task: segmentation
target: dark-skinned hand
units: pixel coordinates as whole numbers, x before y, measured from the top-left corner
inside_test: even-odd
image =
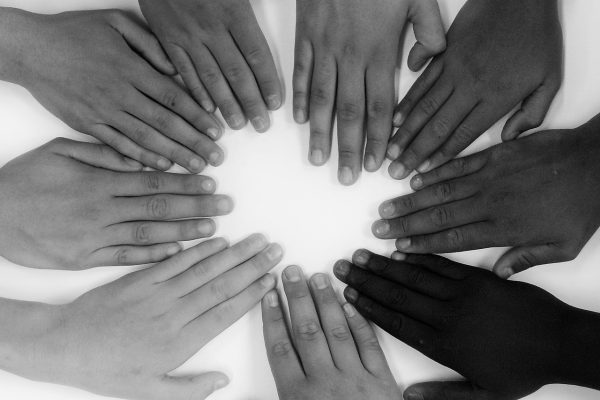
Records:
[[[409,56],[408,64],[411,69],[418,70],[433,56],[445,49],[445,37],[437,1],[430,0],[297,0],[296,50],[293,85],[294,95],[294,119],[299,123],[310,121],[310,160],[313,165],[322,166],[331,156],[333,117],[337,113],[339,158],[339,181],[345,185],[351,185],[359,178],[363,163],[367,171],[374,172],[380,168],[385,158],[387,144],[392,132],[392,120],[395,97],[395,74],[402,31],[407,20],[413,21],[417,42]]]
[[[399,127],[388,148],[388,156],[393,162],[388,170],[394,179],[403,179],[416,169],[420,172],[426,172],[449,161],[466,148],[497,121],[520,104],[520,108],[507,122],[502,133],[503,140],[514,139],[524,131],[538,127],[542,122],[562,82],[562,34],[556,0],[469,0],[457,16],[448,33],[446,51],[434,59],[397,107],[394,122]]]
[[[191,93],[206,111],[213,112],[217,106],[231,129],[243,129],[248,118],[257,132],[264,132],[270,128],[269,110],[277,110],[283,103],[282,89],[271,52],[248,0],[139,0],[140,7],[150,26],[159,39]]]
[[[335,275],[349,286],[343,295],[363,315],[397,338],[436,361],[460,373],[471,382],[437,383],[421,384],[406,390],[405,399],[427,399],[507,400],[519,398],[532,393],[547,384],[559,383],[574,384],[596,388],[600,387],[600,367],[596,361],[600,351],[596,338],[599,316],[567,305],[545,291],[530,284],[503,280],[489,271],[456,263],[439,256],[394,254],[394,260],[373,254],[365,250],[359,250],[354,254],[352,262],[340,261],[335,266]]]
[[[600,224],[600,159],[598,155],[600,148],[600,118],[596,118],[577,129],[540,132],[519,140],[498,145],[480,153],[453,161],[433,171],[415,176],[410,183],[417,192],[382,203],[380,210],[381,220],[374,224],[372,232],[381,239],[395,239],[398,250],[411,253],[445,253],[492,247],[513,247],[496,262],[495,271],[503,278],[537,265],[566,261],[574,259]]]

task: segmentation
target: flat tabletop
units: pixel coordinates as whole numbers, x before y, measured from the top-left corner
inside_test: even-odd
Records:
[[[393,243],[376,240],[370,232],[370,225],[377,217],[377,206],[384,200],[410,192],[408,181],[396,182],[388,176],[385,168],[374,174],[364,173],[356,185],[347,189],[336,182],[337,154],[332,155],[332,162],[321,168],[311,167],[307,160],[309,127],[293,123],[291,103],[295,15],[295,0],[257,0],[252,2],[261,25],[272,47],[287,93],[286,106],[272,115],[273,127],[268,133],[260,135],[248,128],[238,132],[228,132],[221,142],[228,156],[223,167],[207,169],[206,174],[218,179],[220,193],[231,194],[237,206],[232,215],[218,219],[218,234],[234,241],[256,232],[263,232],[273,241],[281,243],[286,250],[285,260],[277,270],[292,263],[302,266],[307,273],[325,272],[330,274],[335,260],[350,257],[354,250],[364,247],[387,255],[393,250]],[[570,0],[560,2],[565,41],[565,77],[563,85],[542,128],[566,128],[579,126],[600,111],[600,2],[585,0]],[[232,379],[230,386],[209,398],[216,400],[276,400],[277,395],[264,349],[260,311],[257,306],[249,314],[204,348],[182,368],[186,371],[222,370]],[[0,82],[0,160],[1,164],[58,136],[84,140],[91,139],[70,129],[44,109],[23,88]],[[44,271],[22,268],[0,258],[0,297],[54,303],[69,302],[92,288],[115,279],[135,268],[107,268],[81,272]],[[513,278],[541,286],[572,306],[600,312],[600,235],[595,235],[575,261],[532,269]],[[435,363],[384,333],[378,332],[398,383],[403,387],[419,381],[459,377],[455,373]],[[0,371],[0,399],[91,400],[100,398],[78,390],[50,384],[35,383]],[[139,11],[136,0],[8,0],[1,4],[42,13],[54,13],[68,10],[116,7]],[[584,400],[600,398],[600,392],[554,384],[544,388],[528,399],[561,400]],[[450,255],[458,261],[488,268],[496,261],[503,248]],[[477,151],[499,142],[503,119],[470,147],[467,152]],[[449,26],[465,0],[439,0],[444,20]],[[404,95],[418,75],[403,67],[399,76],[399,95]],[[406,38],[406,49],[413,45],[414,38],[410,32]]]

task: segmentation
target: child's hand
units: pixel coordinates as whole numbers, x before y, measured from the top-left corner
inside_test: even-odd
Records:
[[[282,104],[283,98],[281,85],[271,52],[248,0],[139,0],[142,11],[193,96],[207,111],[213,112],[217,106],[231,129],[240,129],[244,127],[248,118],[257,132],[264,132],[270,128],[269,110],[277,110]]]
[[[228,214],[232,209],[232,201],[229,197],[213,195],[216,185],[212,179],[203,176],[171,174],[160,172],[136,172],[142,167],[139,163],[128,160],[104,145],[82,143],[64,139],[57,139],[12,161],[0,169],[0,255],[18,264],[41,268],[76,269],[112,265],[134,265],[159,261],[181,250],[176,242],[211,236],[215,230],[214,221],[202,218]]]
[[[321,274],[313,276],[309,287],[300,268],[294,266],[286,269],[282,276],[285,291],[287,296],[291,320],[291,330],[287,325],[277,292],[273,291],[264,298],[262,305],[265,343],[270,364],[281,400],[399,400],[400,393],[372,328],[348,303],[342,309],[327,276]]]
[[[323,165],[330,157],[332,138],[333,117],[337,112],[339,155],[339,181],[345,185],[351,185],[359,178],[364,160],[365,170],[372,172],[378,170],[384,161],[386,149],[392,128],[392,117],[395,98],[395,75],[401,36],[405,23],[409,18],[413,23],[418,42],[409,55],[409,66],[414,70],[421,68],[429,58],[445,49],[445,37],[437,2],[432,0],[297,0],[296,53],[293,87],[294,93],[294,117],[299,124],[310,120],[310,161],[315,165]]]
[[[448,31],[448,49],[433,61],[397,107],[395,120],[399,129],[389,145],[388,157],[394,161],[390,167],[392,178],[403,179],[416,169],[426,172],[449,161],[466,148],[497,121],[522,102],[521,107],[507,122],[502,135],[504,140],[514,139],[524,131],[537,127],[542,123],[562,80],[562,35],[556,0],[469,0]]]

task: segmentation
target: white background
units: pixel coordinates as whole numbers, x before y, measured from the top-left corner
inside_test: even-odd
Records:
[[[232,215],[219,220],[219,234],[235,241],[257,230],[283,245],[287,252],[283,265],[295,263],[304,267],[307,272],[329,272],[336,259],[350,256],[355,249],[365,247],[387,254],[393,249],[393,244],[376,240],[370,233],[370,225],[376,218],[377,205],[382,201],[409,192],[408,183],[392,181],[383,170],[374,174],[365,174],[353,188],[343,188],[336,181],[336,161],[321,168],[311,167],[306,160],[308,141],[308,127],[295,125],[291,117],[291,91],[295,14],[295,0],[256,0],[253,4],[264,31],[271,44],[286,87],[287,101],[283,109],[273,114],[274,126],[267,134],[259,135],[249,130],[227,134],[222,143],[227,153],[227,161],[222,167],[206,171],[220,182],[220,192],[233,195],[237,208]],[[585,0],[562,1],[561,11],[565,36],[565,82],[544,125],[548,128],[574,127],[600,112],[600,2]],[[231,386],[210,398],[244,400],[256,399],[275,400],[277,396],[263,348],[260,312],[256,307],[250,314],[207,346],[185,366],[186,370],[202,371],[221,370],[232,378]],[[1,164],[58,136],[88,140],[84,136],[74,132],[43,109],[24,89],[8,84],[0,84],[0,160]],[[130,270],[126,268],[102,269],[78,273],[28,270],[0,260],[0,297],[57,303],[69,301],[93,287],[113,279]],[[600,237],[595,235],[575,262],[539,268],[520,275],[518,279],[537,284],[572,305],[600,312]],[[382,333],[381,338],[396,377],[402,387],[418,381],[458,376]],[[78,390],[52,385],[35,383],[0,372],[0,399],[92,400],[98,397]],[[44,13],[52,13],[68,10],[116,7],[138,10],[136,0],[10,0],[1,4]],[[548,386],[530,399],[598,399],[600,392],[564,386]],[[502,251],[498,248],[453,256],[458,260],[485,267],[491,266]],[[445,22],[448,27],[465,0],[439,0]],[[499,140],[500,123],[478,141],[469,151],[485,148]],[[403,95],[417,76],[403,67],[400,76],[399,94]],[[409,33],[405,46],[411,46],[415,39]]]

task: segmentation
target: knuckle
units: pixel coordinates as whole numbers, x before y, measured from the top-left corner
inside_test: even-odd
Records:
[[[226,75],[231,82],[238,82],[242,80],[245,74],[245,71],[243,67],[239,64],[233,64],[226,69],[225,72]]]
[[[134,241],[139,244],[146,244],[150,242],[151,240],[151,228],[149,224],[142,223],[137,225],[134,229]]]
[[[340,160],[351,162],[353,160],[357,157],[357,150],[351,148],[346,145],[340,145],[339,152],[338,150]]]
[[[452,140],[455,145],[446,147],[446,145],[442,150],[442,154],[446,157],[454,157],[461,150],[469,146],[475,137],[475,133],[466,125],[463,125],[457,129],[453,135]]]
[[[350,331],[344,326],[337,326],[339,327],[335,327],[330,330],[330,336],[336,340],[339,341],[348,341],[352,337]]]
[[[282,358],[286,358],[287,357],[291,354],[293,348],[289,340],[285,340],[274,344],[271,348],[271,352],[274,356]]]
[[[337,111],[338,112],[338,116],[341,121],[347,122],[351,122],[358,121],[361,116],[361,108],[357,104],[350,102],[345,102],[340,105]]]
[[[145,187],[150,190],[159,190],[163,186],[161,177],[158,174],[154,173],[143,174],[142,176],[144,187]]]
[[[249,50],[246,55],[246,60],[250,66],[254,67],[261,66],[266,58],[266,55],[262,48],[254,48],[250,50]]]
[[[306,341],[313,341],[317,339],[320,331],[320,325],[315,321],[310,321],[299,324],[296,330],[296,333],[299,339]]]
[[[431,211],[430,215],[430,219],[433,224],[438,227],[444,227],[450,222],[451,218],[451,212],[447,208],[443,207],[436,207]]]
[[[409,211],[413,210],[415,207],[415,202],[413,197],[409,195],[410,196],[406,196],[399,199],[399,203],[400,207],[404,210]]]
[[[449,183],[441,183],[436,186],[434,191],[436,199],[441,202],[445,202],[451,199],[455,189],[453,184]]]
[[[146,206],[148,215],[154,218],[162,219],[167,217],[169,212],[169,204],[167,199],[161,196],[157,196],[150,198],[147,202]]]
[[[163,104],[167,105],[169,107],[176,107],[178,103],[179,98],[179,94],[176,92],[171,90],[164,93],[163,92],[162,98]]]
[[[157,127],[161,130],[168,130],[170,126],[172,126],[173,122],[173,118],[168,114],[164,112],[159,112],[155,114],[155,122]]]
[[[210,292],[212,295],[214,299],[223,300],[228,299],[229,297],[229,293],[228,286],[224,281],[219,279],[210,284]]]
[[[407,293],[406,290],[400,288],[396,288],[392,290],[391,290],[388,295],[388,300],[391,305],[399,306],[403,306],[407,303],[408,299]]]
[[[457,230],[451,230],[446,234],[446,238],[449,244],[452,248],[458,248],[462,246],[465,241],[464,235],[461,231]]]
[[[424,97],[419,104],[420,110],[427,115],[432,115],[438,110],[439,106],[439,105],[438,101],[433,98],[429,97]]]
[[[114,255],[114,259],[116,263],[116,265],[124,265],[128,264],[129,257],[129,253],[128,249],[126,249],[122,248],[122,249],[117,250]]]
[[[349,59],[353,59],[356,57],[358,53],[356,44],[352,42],[347,42],[343,45],[342,50],[342,56],[345,58]]]
[[[450,131],[450,124],[447,119],[443,118],[440,118],[433,122],[432,127],[432,132],[434,136],[438,139],[442,139],[446,137]]]
[[[201,264],[198,264],[192,268],[192,273],[194,277],[197,281],[201,281],[205,279],[204,278],[208,276],[209,274],[208,266],[203,263],[199,263]]]
[[[399,218],[397,222],[397,224],[398,234],[402,235],[406,235],[409,234],[410,230],[410,224],[408,218]]]
[[[245,111],[249,114],[260,114],[264,104],[262,100],[255,97],[244,97],[240,99],[242,105]]]
[[[200,78],[203,83],[208,86],[213,87],[218,84],[221,80],[221,74],[219,70],[213,68],[209,68],[204,70],[200,72]]]
[[[371,119],[378,120],[388,114],[389,114],[389,109],[388,104],[384,101],[379,100],[375,100],[369,102],[367,110],[368,110],[368,117]]]
[[[320,106],[325,106],[329,105],[332,101],[332,97],[330,93],[326,90],[323,88],[317,88],[311,92],[311,101],[313,105]]]
[[[403,321],[401,317],[400,316],[396,316],[391,323],[391,329],[392,335],[396,336],[402,333],[403,327]]]
[[[467,162],[465,158],[458,158],[452,162],[450,167],[453,172],[457,175],[460,176],[464,175],[467,170],[468,164],[467,166]]]
[[[409,284],[417,287],[421,286],[425,279],[425,275],[422,269],[418,267],[413,267],[409,272],[407,278]]]
[[[146,147],[150,144],[151,140],[151,136],[146,128],[139,127],[135,129],[134,129],[132,133],[132,137],[135,142],[140,145],[144,147]]]

